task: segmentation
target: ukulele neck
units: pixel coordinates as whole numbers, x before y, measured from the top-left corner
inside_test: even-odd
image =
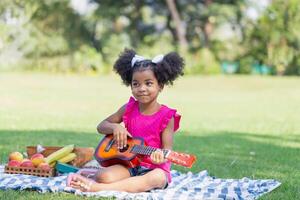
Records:
[[[156,151],[159,148],[156,148],[148,146],[138,145],[134,145],[131,151],[132,152],[137,154],[146,155],[150,156],[152,152]],[[171,150],[163,149],[162,150],[165,158],[167,157]]]

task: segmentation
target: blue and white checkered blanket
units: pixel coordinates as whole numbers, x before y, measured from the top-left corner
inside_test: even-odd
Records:
[[[43,193],[46,192],[66,192],[73,193],[77,195],[103,197],[115,197],[118,199],[136,199],[159,200],[166,199],[170,200],[201,199],[227,199],[234,200],[241,199],[256,199],[262,195],[267,193],[278,187],[281,183],[275,180],[270,179],[268,180],[252,180],[247,178],[237,179],[220,179],[209,176],[207,171],[202,171],[195,174],[189,172],[185,174],[174,170],[172,172],[172,182],[167,189],[163,190],[157,189],[150,192],[136,193],[132,193],[112,191],[104,191],[92,193],[90,192],[83,192],[77,191],[72,188],[66,186],[66,176],[61,176],[49,178],[45,178],[27,175],[15,174],[17,175],[4,174],[4,167],[0,165],[0,189],[3,190],[11,189],[16,190],[23,190],[27,189],[36,190]]]

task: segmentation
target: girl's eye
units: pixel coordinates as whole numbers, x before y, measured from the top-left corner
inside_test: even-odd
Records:
[[[154,83],[150,82],[147,82],[146,85],[148,86],[150,86]]]
[[[137,87],[138,85],[139,84],[135,82],[133,83],[132,84],[133,87]]]

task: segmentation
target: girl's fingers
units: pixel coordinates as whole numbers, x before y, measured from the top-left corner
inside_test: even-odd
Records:
[[[119,138],[118,142],[119,140],[118,144],[118,148],[121,149],[122,143],[123,142],[122,135],[120,132],[118,136],[119,137],[118,140]]]
[[[117,147],[120,148],[120,141],[121,143],[120,139],[121,141],[120,133],[117,133],[116,135]]]
[[[116,133],[114,133],[114,141],[117,146],[118,146],[118,134]]]
[[[126,147],[127,145],[127,133],[124,133],[123,136],[123,146],[121,147]]]
[[[154,162],[155,162],[154,153],[153,153],[150,155],[150,159]]]
[[[119,133],[119,149],[122,149],[123,143],[123,134],[121,133]]]
[[[123,133],[121,135],[121,141],[120,148],[122,149],[124,146],[126,142],[126,135],[127,134]]]
[[[162,151],[161,150],[157,150],[151,154],[151,157],[152,161],[156,163],[156,164],[160,164],[164,162],[164,156]]]
[[[155,162],[158,163],[159,163],[159,154],[155,153]]]
[[[161,150],[159,150],[158,155],[158,159],[161,164],[163,161],[163,155]]]
[[[152,153],[151,156],[150,156],[152,161],[156,164],[157,164],[159,160],[158,161],[158,156],[156,151]]]
[[[127,146],[127,134],[125,133],[119,133],[119,135],[118,140],[119,138],[118,148],[121,149]]]

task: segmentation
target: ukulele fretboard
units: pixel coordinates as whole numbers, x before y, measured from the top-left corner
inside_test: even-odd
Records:
[[[132,152],[138,154],[145,155],[149,155],[147,156],[152,155],[150,154],[158,149],[153,147],[148,146],[138,145],[134,145],[131,151]],[[170,150],[162,149],[164,156],[165,157],[166,157]]]

